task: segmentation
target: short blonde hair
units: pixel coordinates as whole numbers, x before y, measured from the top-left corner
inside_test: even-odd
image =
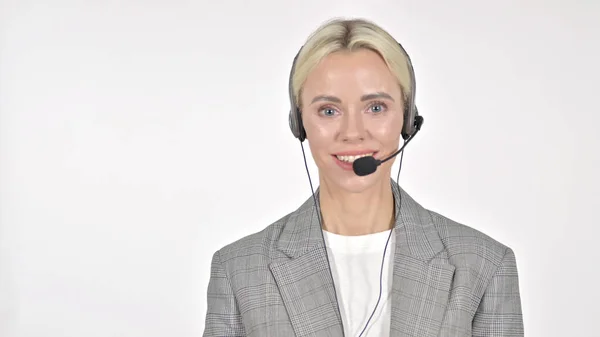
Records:
[[[291,80],[291,90],[293,102],[297,108],[301,106],[300,98],[303,86],[310,72],[321,60],[330,54],[341,50],[354,51],[361,48],[369,49],[379,54],[386,63],[392,73],[396,78],[401,88],[405,104],[411,104],[410,100],[412,88],[412,70],[408,56],[403,49],[391,35],[379,26],[364,19],[341,19],[337,18],[325,23],[310,35],[307,41],[298,54]]]

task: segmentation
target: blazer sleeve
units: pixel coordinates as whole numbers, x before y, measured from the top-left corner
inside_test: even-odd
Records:
[[[507,248],[502,261],[488,285],[477,310],[474,316],[472,328],[472,336],[477,337],[520,337],[524,336],[524,330],[517,267],[515,255],[511,249]]]
[[[219,250],[212,256],[211,271],[207,293],[207,309],[203,337],[224,336],[246,336],[241,316],[233,291],[231,284],[220,258]]]

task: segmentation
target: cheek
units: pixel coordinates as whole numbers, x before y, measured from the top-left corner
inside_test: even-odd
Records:
[[[396,142],[400,139],[401,135],[403,121],[402,117],[394,117],[372,123],[370,127],[371,134],[378,140],[386,145]]]
[[[321,120],[316,116],[312,115],[308,115],[303,118],[303,124],[307,134],[307,138],[313,143],[317,144],[326,143],[331,143],[332,139],[334,138],[338,128],[337,124],[333,121]]]
[[[319,156],[323,153],[328,153],[334,138],[335,131],[323,125],[307,123],[305,127],[307,135],[307,140],[309,144],[313,156]]]

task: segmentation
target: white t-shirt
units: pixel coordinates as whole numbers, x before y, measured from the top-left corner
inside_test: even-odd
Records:
[[[349,337],[358,337],[369,319],[377,302],[380,291],[380,280],[382,260],[386,242],[390,234],[390,230],[383,232],[359,236],[344,236],[324,231],[324,237],[343,323],[345,335]],[[389,336],[391,312],[391,291],[393,272],[393,259],[395,247],[395,236],[393,232],[387,247],[382,276],[382,289],[380,301],[375,312],[362,336]]]

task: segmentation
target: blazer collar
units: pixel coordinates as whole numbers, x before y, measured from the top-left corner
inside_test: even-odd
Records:
[[[402,255],[408,255],[423,261],[428,261],[439,253],[444,251],[444,246],[432,222],[431,216],[427,210],[420,205],[394,181],[390,179],[395,205],[395,213],[396,248]],[[315,197],[311,196],[294,212],[290,214],[278,241],[278,249],[291,258],[298,257],[313,249],[324,247],[322,232],[314,200],[319,201],[320,187],[315,192]]]
[[[429,212],[417,203],[390,178],[394,198],[396,214],[395,228],[396,242],[393,265],[392,298],[392,318],[390,330],[390,336],[416,337],[437,335],[443,321],[448,300],[455,267],[449,263],[447,253],[435,227]],[[342,320],[336,298],[333,279],[331,275],[321,227],[314,205],[314,200],[312,196],[294,212],[290,214],[278,241],[278,249],[287,255],[288,259],[279,259],[272,262],[269,266],[282,297],[296,336],[327,336],[334,337],[343,336]],[[314,195],[318,203],[319,189]]]

